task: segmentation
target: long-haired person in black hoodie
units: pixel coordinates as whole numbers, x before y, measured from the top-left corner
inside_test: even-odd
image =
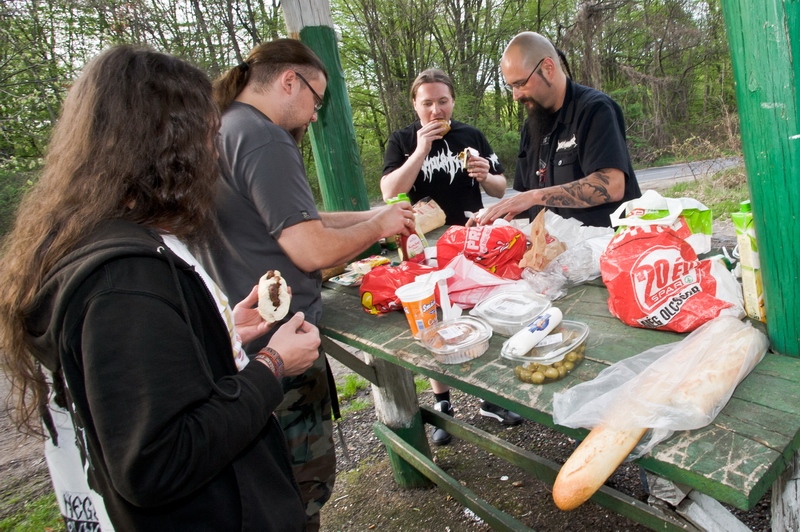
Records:
[[[12,410],[19,428],[45,435],[49,465],[64,516],[71,524],[94,524],[118,530],[302,530],[305,526],[304,508],[292,473],[285,440],[272,411],[282,400],[280,377],[304,372],[316,358],[320,333],[298,313],[275,333],[267,347],[250,360],[240,348],[272,327],[255,310],[257,290],[233,309],[188,251],[213,233],[212,213],[217,169],[214,142],[220,119],[206,74],[182,60],[143,48],[120,46],[105,51],[87,65],[71,89],[53,133],[42,177],[22,204],[14,227],[5,242],[0,270],[0,338],[5,370],[12,380],[16,407]]]

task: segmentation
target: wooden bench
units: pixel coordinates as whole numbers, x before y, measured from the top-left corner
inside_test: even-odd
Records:
[[[323,291],[324,316],[321,325],[326,352],[373,383],[377,417],[376,435],[386,444],[397,483],[407,487],[421,486],[433,481],[498,530],[517,530],[525,526],[492,507],[433,465],[423,423],[430,423],[497,454],[551,485],[560,466],[433,410],[419,407],[411,375],[413,371],[504,407],[575,438],[582,438],[587,432],[554,425],[552,417],[553,394],[593,378],[610,364],[637,354],[653,346],[679,341],[682,335],[628,327],[608,313],[606,289],[599,280],[571,289],[566,297],[553,303],[563,311],[565,319],[583,322],[590,327],[584,362],[563,380],[545,385],[519,383],[513,372],[514,363],[499,355],[504,336],[493,335],[487,353],[469,362],[456,365],[439,364],[411,335],[402,311],[373,317],[362,310],[358,289],[327,284]],[[711,425],[697,430],[677,433],[638,461],[648,472],[742,510],[750,510],[772,486],[774,522],[790,523],[774,530],[790,529],[791,523],[797,523],[797,481],[790,478],[800,441],[800,360],[770,353],[738,387],[730,401]],[[592,500],[651,528],[685,530],[693,526],[663,511],[604,487]],[[330,339],[352,346],[366,353],[366,364]]]

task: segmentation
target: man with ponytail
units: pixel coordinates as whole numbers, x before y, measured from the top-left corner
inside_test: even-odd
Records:
[[[233,299],[248,292],[251,285],[268,269],[278,269],[292,290],[291,312],[303,311],[310,323],[317,324],[322,314],[320,270],[347,262],[383,237],[413,231],[413,212],[408,204],[396,204],[361,212],[318,212],[314,201],[298,145],[323,105],[328,76],[324,64],[306,45],[294,39],[280,39],[254,47],[244,62],[234,67],[214,82],[214,96],[223,114],[218,143],[221,178],[217,190],[218,226],[223,238],[204,255],[205,266]],[[335,476],[335,455],[332,437],[332,377],[324,355],[304,375],[283,380],[285,399],[277,413],[293,455],[294,470],[307,506],[308,530],[319,528],[319,510],[331,495]]]

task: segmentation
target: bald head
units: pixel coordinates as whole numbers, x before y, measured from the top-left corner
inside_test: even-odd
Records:
[[[545,37],[535,32],[521,32],[511,40],[504,51],[501,61],[501,67],[512,64],[524,69],[531,69],[545,57],[551,58],[556,66],[560,69],[560,61],[555,48],[551,42]]]

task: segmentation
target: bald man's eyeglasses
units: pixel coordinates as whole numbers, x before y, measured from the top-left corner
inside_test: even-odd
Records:
[[[545,58],[543,57],[536,65],[527,78],[523,81],[519,81],[508,84],[505,84],[505,88],[510,92],[514,89],[520,90],[527,85],[530,79],[533,75],[539,68]]]
[[[323,107],[323,99],[313,88],[309,83],[299,72],[294,72],[297,76],[307,87],[312,93],[315,100],[314,111],[317,112]]]

